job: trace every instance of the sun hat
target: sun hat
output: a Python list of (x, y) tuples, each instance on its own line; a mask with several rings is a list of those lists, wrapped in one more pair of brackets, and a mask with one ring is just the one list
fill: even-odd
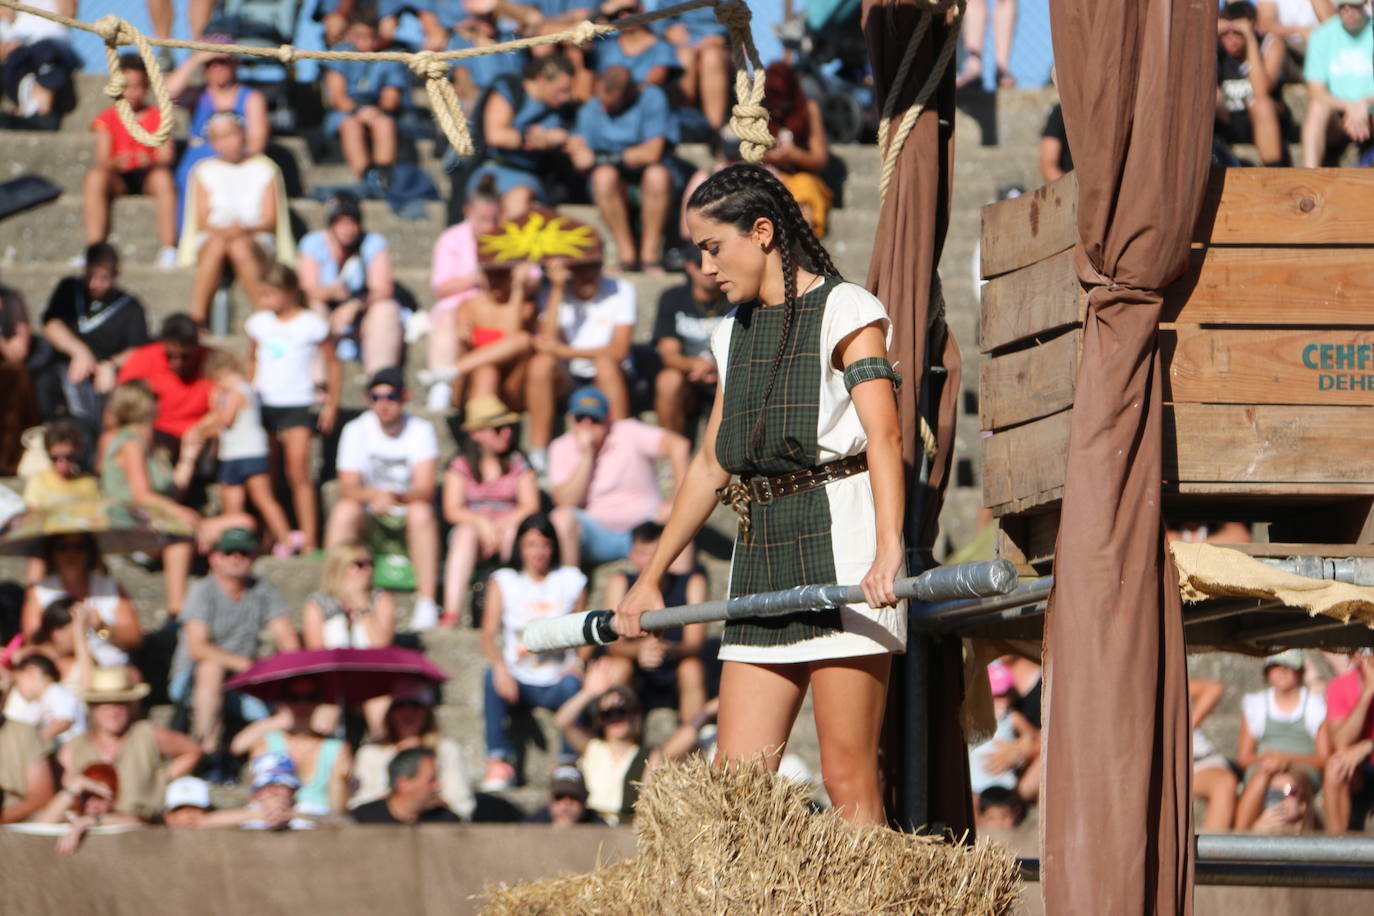
[(519, 422), (521, 418), (520, 414), (509, 409), (498, 395), (484, 394), (470, 399), (466, 402), (462, 429), (468, 432), (511, 425)]
[(147, 683), (131, 684), (127, 668), (121, 665), (117, 666), (96, 668), (91, 674), (89, 687), (81, 692), (82, 698), (88, 705), (135, 702), (147, 696), (151, 689)]

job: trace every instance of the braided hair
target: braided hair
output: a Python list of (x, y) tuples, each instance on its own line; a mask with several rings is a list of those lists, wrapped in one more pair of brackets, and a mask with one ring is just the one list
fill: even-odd
[(799, 205), (783, 183), (768, 170), (753, 164), (737, 164), (717, 172), (695, 190), (688, 201), (687, 207), (714, 221), (731, 224), (741, 233), (747, 233), (761, 217), (773, 223), (774, 243), (781, 255), (785, 294), (783, 326), (748, 447), (757, 452), (763, 441), (765, 413), (787, 345), (797, 307), (796, 276), (800, 267), (823, 276), (842, 279), (828, 253), (802, 215)]

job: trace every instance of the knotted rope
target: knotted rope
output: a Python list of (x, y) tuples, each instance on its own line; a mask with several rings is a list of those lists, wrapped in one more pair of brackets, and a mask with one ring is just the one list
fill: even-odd
[[(29, 6), (17, 0), (0, 0), (0, 5), (97, 35), (103, 40), (110, 78), (104, 90), (112, 99), (121, 122), (139, 143), (158, 147), (169, 138), (173, 125), (173, 109), (153, 47), (178, 48), (219, 54), (275, 58), (286, 67), (301, 59), (330, 60), (386, 60), (404, 63), (424, 81), (434, 117), (456, 152), (471, 156), (473, 147), (466, 118), (448, 76), (455, 61), (561, 43), (585, 44), (606, 34), (670, 18), (695, 9), (715, 7), (718, 20), (728, 28), (736, 74), (736, 101), (729, 126), (742, 139), (741, 152), (745, 160), (756, 162), (776, 144), (768, 130), (768, 111), (763, 107), (764, 71), (750, 29), (751, 15), (743, 0), (689, 0), (667, 8), (622, 18), (611, 24), (583, 21), (559, 32), (462, 50), (405, 52), (313, 51), (284, 45), (274, 48), (147, 37), (128, 21), (111, 13), (93, 24)], [(118, 66), (118, 47), (133, 44), (148, 71), (150, 87), (160, 114), (160, 125), (152, 134), (144, 130), (124, 96), (125, 80)]]

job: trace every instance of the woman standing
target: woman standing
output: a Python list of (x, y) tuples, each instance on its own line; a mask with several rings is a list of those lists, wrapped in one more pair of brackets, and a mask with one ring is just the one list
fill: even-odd
[[(805, 584), (860, 581), (867, 603), (726, 624), (722, 647), (718, 759), (763, 759), (775, 770), (809, 684), (812, 690), (825, 784), (833, 804), (853, 823), (884, 823), (876, 756), (891, 656), (905, 646), (905, 609), (893, 593), (894, 578), (903, 571), (902, 510), (905, 503), (900, 431), (894, 395), (895, 374), (886, 359), (890, 321), (882, 304), (859, 286), (843, 282), (782, 182), (761, 167), (740, 164), (720, 171), (698, 188), (689, 201), (687, 219), (705, 271), (737, 307), (712, 334), (721, 385), (702, 443), (679, 491), (657, 551), (616, 611), (615, 628), (621, 636), (640, 637), (640, 612), (664, 606), (656, 586), (669, 566), (705, 523), (717, 493), (741, 515), (731, 572), (732, 596)], [(784, 494), (762, 502), (754, 497), (764, 486)]]

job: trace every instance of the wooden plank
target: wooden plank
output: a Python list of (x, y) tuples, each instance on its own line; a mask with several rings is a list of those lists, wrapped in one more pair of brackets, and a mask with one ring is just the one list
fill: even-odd
[(1018, 197), (982, 207), (982, 227), (980, 251), (982, 277), (989, 278), (1021, 268), (1073, 247), (1077, 240), (1077, 186), (1075, 174), (1071, 172), (1057, 180)]
[(1037, 346), (981, 360), (980, 372), (980, 417), (983, 430), (996, 430), (1061, 411), (1072, 404), (1082, 333), (1081, 329), (1074, 329)]
[(1270, 483), (1286, 488), (1294, 484), (1319, 484), (1349, 487), (1351, 493), (1374, 491), (1374, 415), (1368, 408), (1347, 406), (1323, 406), (1177, 404), (1165, 411), (1165, 478), (1181, 484), (1212, 481), (1233, 484)]
[(981, 310), (980, 349), (986, 353), (1081, 322), (1086, 306), (1086, 299), (1076, 274), (1073, 250), (1067, 250), (1031, 265), (989, 280), (981, 289)]
[[(1245, 404), (1374, 405), (1374, 331), (1334, 331), (1254, 329), (1245, 330), (1180, 327), (1160, 334), (1166, 369), (1165, 399), (1177, 402)], [(984, 360), (983, 379), (998, 360)], [(1374, 423), (1373, 412), (1364, 423)], [(1035, 390), (1027, 387), (1027, 396)]]
[(1194, 233), (1194, 240), (1216, 245), (1374, 245), (1374, 175), (1367, 170), (1338, 168), (1316, 169), (1286, 168), (1259, 169), (1238, 168), (1214, 171)]
[(984, 505), (992, 507), (1002, 507), (1017, 500), (1017, 506), (1006, 511), (1023, 511), (1058, 498), (1058, 494), (1050, 492), (1062, 487), (1069, 426), (1069, 411), (1060, 413), (996, 433), (983, 439), (983, 477)]
[[(1195, 324), (1350, 325), (1369, 324), (1374, 318), (1374, 271), (1369, 270), (1374, 250), (1357, 248), (1241, 248), (1214, 246), (1195, 252), (1189, 272), (1165, 289), (1163, 320)], [(985, 310), (984, 327), (989, 323)]]

